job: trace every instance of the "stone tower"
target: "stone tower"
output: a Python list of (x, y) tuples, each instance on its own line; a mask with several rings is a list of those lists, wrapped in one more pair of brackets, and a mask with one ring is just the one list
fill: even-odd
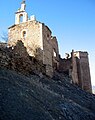
[(77, 69), (78, 83), (81, 88), (89, 92), (92, 92), (91, 80), (90, 73), (89, 61), (88, 57), (88, 53), (87, 52), (77, 51), (78, 52), (74, 52), (73, 55), (76, 59), (76, 64), (77, 62), (76, 66), (77, 64)]
[(21, 8), (15, 13), (15, 24), (10, 27), (9, 26), (8, 35), (8, 46), (10, 47), (15, 46), (18, 40), (21, 40), (24, 44), (24, 45), (27, 49), (28, 54), (37, 58), (37, 59), (42, 61), (46, 66), (46, 74), (52, 77), (54, 69), (58, 69), (59, 63), (59, 54), (58, 45), (56, 37), (52, 36), (52, 32), (51, 31), (45, 24), (40, 22), (36, 20), (35, 16), (33, 14), (29, 19), (26, 10), (25, 12), (26, 4), (24, 0), (23, 0), (21, 4)]
[(77, 51), (72, 50), (71, 55), (70, 57), (62, 59), (61, 57), (59, 60), (59, 71), (67, 74), (72, 78), (72, 82), (75, 84), (76, 84), (82, 88), (82, 89), (91, 93), (92, 93), (91, 79), (90, 74), (90, 70), (89, 63), (88, 54), (87, 52)]

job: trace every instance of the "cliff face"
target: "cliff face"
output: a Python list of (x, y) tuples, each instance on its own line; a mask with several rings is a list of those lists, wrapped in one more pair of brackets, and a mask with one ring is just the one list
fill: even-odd
[(91, 94), (87, 93), (76, 86), (70, 84), (71, 79), (66, 76), (60, 74), (56, 74), (54, 78), (50, 79), (49, 77), (43, 76), (32, 75), (27, 77), (21, 74), (17, 74), (16, 72), (8, 70), (2, 69), (0, 69), (0, 120), (95, 120), (95, 96)]

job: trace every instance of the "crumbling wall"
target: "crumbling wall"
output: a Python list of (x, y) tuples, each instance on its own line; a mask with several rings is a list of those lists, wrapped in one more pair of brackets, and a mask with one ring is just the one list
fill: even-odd
[(72, 62), (71, 58), (67, 59), (64, 59), (60, 58), (59, 61), (59, 71), (62, 72), (63, 72), (68, 75), (71, 75), (72, 66)]
[(8, 46), (15, 46), (18, 40), (21, 40), (24, 44), (29, 55), (32, 56), (37, 57), (35, 58), (39, 60), (44, 62), (42, 63), (46, 65), (46, 73), (47, 75), (52, 77), (53, 75), (52, 58), (53, 50), (51, 42), (51, 32), (49, 28), (42, 23), (38, 22), (34, 20), (35, 21), (28, 21), (25, 23), (21, 23), (17, 25), (11, 26), (9, 29), (9, 35)]
[(43, 65), (42, 61), (39, 61), (32, 57), (28, 55), (27, 51), (26, 50), (26, 49), (21, 41), (18, 41), (16, 47), (15, 45), (14, 49), (10, 48), (0, 48), (0, 68), (4, 68), (16, 71), (22, 73), (26, 75), (33, 74), (39, 74), (37, 75), (41, 74), (39, 73), (46, 74), (46, 70), (45, 65)]
[(59, 50), (58, 45), (57, 38), (52, 36), (51, 38), (52, 52), (52, 60), (53, 58), (52, 63), (53, 61), (52, 65), (53, 63), (53, 70), (59, 70)]
[(89, 63), (88, 54), (87, 52), (83, 52), (79, 51), (75, 52), (72, 50), (71, 54), (71, 58), (65, 59), (60, 58), (59, 61), (59, 71), (62, 72), (66, 73), (67, 74), (71, 77), (72, 77), (73, 83), (77, 84), (78, 85), (84, 90), (89, 91), (87, 92), (92, 92), (91, 79), (90, 74), (90, 70)]
[(52, 57), (52, 51), (51, 38), (51, 32), (49, 28), (43, 24), (42, 29), (42, 33), (43, 37), (42, 35), (43, 43), (43, 64), (46, 64), (46, 74), (52, 77), (53, 75), (53, 70)]

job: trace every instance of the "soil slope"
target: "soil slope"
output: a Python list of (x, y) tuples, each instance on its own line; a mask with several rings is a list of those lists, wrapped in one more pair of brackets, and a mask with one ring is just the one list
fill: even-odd
[(15, 73), (17, 72), (1, 69), (0, 70), (0, 120), (95, 120), (95, 96), (91, 94), (87, 93), (76, 86), (71, 84), (70, 85), (70, 80), (67, 76), (63, 75), (57, 75), (52, 79), (49, 78), (45, 76), (41, 76), (33, 75), (27, 77), (23, 75), (19, 74)]

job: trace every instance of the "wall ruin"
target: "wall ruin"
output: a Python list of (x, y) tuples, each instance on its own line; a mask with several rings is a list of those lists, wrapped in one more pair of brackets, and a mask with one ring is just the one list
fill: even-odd
[(12, 70), (16, 71), (25, 75), (35, 74), (40, 75), (40, 73), (42, 74), (46, 74), (46, 69), (45, 67), (47, 66), (43, 65), (44, 64), (40, 61), (39, 61), (34, 58), (29, 56), (26, 50), (26, 49), (23, 44), (22, 41), (18, 41), (15, 47), (13, 48), (15, 49), (4, 47), (0, 47), (0, 68), (3, 68)]
[(92, 92), (91, 79), (90, 74), (90, 70), (89, 63), (88, 54), (87, 52), (83, 52), (79, 51), (75, 52), (72, 50), (71, 55), (71, 57), (67, 59), (64, 59), (60, 58), (59, 63), (59, 71), (62, 72), (63, 72), (69, 75), (72, 79), (74, 84), (76, 84), (82, 88), (84, 90), (89, 91), (87, 92)]

